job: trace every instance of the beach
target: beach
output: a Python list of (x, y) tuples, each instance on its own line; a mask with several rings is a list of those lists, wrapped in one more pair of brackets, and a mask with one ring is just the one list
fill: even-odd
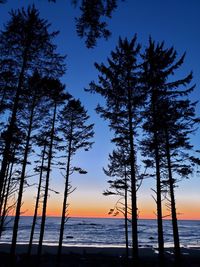
[[(123, 219), (82, 218), (71, 218), (66, 225), (62, 251), (61, 263), (60, 267), (119, 267), (134, 266), (131, 257), (129, 257), (129, 265), (127, 265), (124, 238)], [(200, 256), (199, 227), (199, 221), (179, 221), (181, 251), (182, 255), (182, 262), (177, 266), (190, 267), (200, 267)], [(138, 266), (145, 267), (161, 266), (158, 257), (157, 245), (156, 220), (138, 220), (139, 238), (139, 261)], [(37, 245), (39, 234), (39, 223), (36, 228), (34, 243), (32, 249), (32, 254), (30, 258), (27, 258), (27, 253), (30, 234), (30, 226), (32, 221), (32, 217), (21, 217), (16, 253), (16, 258), (17, 266), (23, 267), (24, 266), (32, 267), (37, 266)], [(40, 262), (40, 267), (52, 267), (56, 266), (56, 259), (59, 230), (59, 226), (60, 218), (52, 217), (47, 217), (45, 235), (42, 251), (42, 256)], [(10, 244), (12, 241), (12, 222), (11, 220), (1, 238), (0, 249), (1, 262), (0, 260), (0, 267), (9, 267), (9, 260)], [(165, 266), (175, 266), (173, 251), (173, 244), (171, 222), (166, 220), (164, 221), (165, 247)], [(131, 248), (131, 232), (129, 228), (129, 245)]]
[[(124, 223), (124, 219), (116, 218), (70, 218), (70, 219), (65, 226), (65, 230), (63, 238), (63, 246), (72, 247), (125, 247)], [(199, 233), (200, 221), (183, 221), (179, 220), (180, 247), (200, 247)], [(156, 248), (158, 239), (157, 232), (157, 224), (156, 220), (140, 220), (138, 222), (138, 243), (139, 247), (151, 248), (152, 247)], [(60, 223), (60, 217), (46, 217), (45, 233), (43, 243), (43, 245), (53, 246), (57, 246), (59, 237)], [(18, 234), (18, 244), (28, 244), (29, 242), (32, 222), (33, 218), (31, 217), (21, 216)], [(165, 240), (165, 248), (173, 247), (173, 234), (172, 225), (170, 220), (163, 220), (163, 228)], [(13, 225), (14, 217), (8, 217), (8, 222), (6, 226), (6, 231), (4, 231), (1, 237), (1, 243), (12, 243)], [(33, 243), (37, 243), (39, 239), (40, 229), (40, 218), (38, 218), (38, 222), (36, 225)], [(131, 246), (131, 226), (129, 223), (128, 228), (128, 232), (129, 246)]]
[[(71, 247), (65, 246), (62, 250), (62, 255), (61, 259), (60, 266), (75, 267), (112, 267), (134, 266), (130, 256), (128, 264), (125, 257), (125, 248), (109, 247), (81, 247), (75, 246)], [(162, 264), (159, 262), (157, 250), (152, 248), (139, 248), (139, 260), (136, 266), (153, 266), (171, 266), (196, 267), (200, 266), (200, 247), (192, 247), (190, 248), (181, 248), (181, 260), (178, 264), (174, 261), (173, 252), (173, 248), (165, 248), (165, 259)], [(27, 250), (27, 244), (20, 245), (22, 244), (17, 245), (16, 254), (16, 266), (29, 266), (27, 267), (37, 266), (37, 245), (33, 246), (32, 254), (29, 259), (26, 254)], [(50, 246), (44, 245), (42, 251), (42, 256), (40, 262), (40, 266), (45, 267), (51, 267), (56, 266), (56, 260), (57, 246)], [(0, 267), (8, 267), (10, 258), (9, 259), (10, 244), (0, 244), (0, 254), (1, 258)]]

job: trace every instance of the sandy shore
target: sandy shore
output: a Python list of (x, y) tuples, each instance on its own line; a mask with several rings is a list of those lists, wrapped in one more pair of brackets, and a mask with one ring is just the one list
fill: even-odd
[[(114, 256), (125, 256), (125, 248), (117, 247), (87, 247), (67, 246), (63, 246), (62, 251), (63, 254), (83, 254), (81, 255), (88, 254), (100, 254)], [(47, 254), (56, 255), (57, 251), (57, 246), (43, 245), (42, 252), (43, 254)], [(152, 257), (156, 255), (156, 251), (152, 248), (140, 248), (139, 252), (141, 256), (152, 256)], [(17, 251), (16, 249), (17, 254), (25, 254), (27, 251), (27, 245), (25, 244), (18, 244), (17, 247)], [(0, 252), (2, 252), (9, 253), (10, 249), (10, 244), (5, 243), (1, 243), (3, 244), (0, 244)], [(32, 254), (37, 254), (37, 245), (33, 245), (32, 252)]]
[[(78, 267), (115, 267), (132, 266), (132, 264), (125, 263), (125, 248), (109, 247), (76, 247), (63, 247), (62, 254), (63, 254), (62, 259), (61, 266)], [(182, 262), (178, 265), (174, 265), (173, 248), (165, 248), (165, 257), (166, 261), (164, 266), (169, 267), (173, 266), (196, 267), (200, 267), (200, 247), (196, 247), (192, 248), (181, 248), (182, 258)], [(158, 260), (158, 255), (156, 250), (152, 248), (140, 248), (139, 253), (140, 261), (138, 266), (147, 267), (161, 266)], [(36, 266), (37, 250), (37, 245), (33, 245), (31, 264), (30, 262), (27, 264), (26, 254), (27, 250), (27, 245), (19, 244), (17, 247), (16, 253), (18, 258), (18, 266), (27, 266), (29, 267)], [(48, 246), (44, 245), (42, 253), (42, 267), (51, 267), (55, 266), (56, 259), (57, 247), (55, 246)], [(5, 263), (9, 258), (10, 244), (0, 244), (0, 255), (3, 260), (2, 255), (5, 260), (1, 261), (0, 266), (10, 266)]]
[[(81, 247), (75, 246), (63, 246), (62, 251), (63, 254), (73, 254), (71, 253), (80, 254), (100, 254), (116, 256), (125, 256), (125, 248), (117, 247), (89, 247), (85, 246)], [(153, 257), (157, 256), (157, 250), (153, 248), (149, 248), (141, 247), (143, 248), (139, 248), (139, 253), (141, 257), (147, 257), (145, 256)], [(200, 247), (192, 247), (188, 248), (181, 248), (182, 255), (200, 256)], [(56, 255), (57, 251), (57, 246), (45, 245), (44, 244), (42, 250), (43, 254), (49, 254)], [(18, 244), (16, 250), (18, 255), (19, 254), (25, 254), (27, 251), (27, 245), (25, 244)], [(2, 252), (9, 253), (10, 249), (10, 244), (4, 243), (0, 243), (0, 253)], [(173, 248), (165, 248), (165, 253), (171, 255), (169, 254), (173, 254)], [(32, 254), (37, 254), (37, 245), (33, 245), (32, 250)]]

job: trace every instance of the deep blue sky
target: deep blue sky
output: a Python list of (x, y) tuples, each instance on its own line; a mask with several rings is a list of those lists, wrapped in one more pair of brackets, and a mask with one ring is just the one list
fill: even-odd
[[(197, 85), (196, 89), (192, 96), (195, 100), (199, 99), (200, 69), (200, 19), (199, 15), (200, 7), (200, 0), (150, 0), (127, 0), (119, 4), (119, 7), (113, 15), (112, 19), (108, 21), (109, 27), (112, 32), (112, 36), (108, 41), (100, 40), (95, 48), (90, 50), (85, 47), (84, 42), (76, 36), (74, 18), (79, 13), (78, 9), (74, 9), (70, 4), (70, 0), (57, 0), (56, 4), (50, 3), (46, 0), (8, 0), (6, 5), (0, 5), (0, 28), (8, 19), (8, 11), (12, 8), (14, 9), (34, 3), (41, 13), (41, 17), (46, 18), (52, 25), (52, 30), (59, 30), (60, 33), (56, 40), (58, 46), (58, 50), (63, 54), (67, 54), (66, 64), (68, 69), (66, 74), (62, 79), (70, 93), (81, 100), (88, 110), (91, 117), (91, 122), (95, 122), (95, 144), (92, 150), (86, 154), (81, 152), (75, 161), (88, 170), (88, 174), (84, 177), (74, 177), (74, 185), (78, 187), (72, 197), (72, 201), (77, 200), (84, 201), (88, 203), (92, 202), (95, 196), (97, 200), (97, 210), (99, 204), (109, 200), (101, 195), (102, 191), (106, 188), (106, 178), (102, 171), (102, 167), (106, 166), (108, 153), (112, 151), (112, 147), (109, 141), (111, 134), (108, 129), (106, 123), (95, 114), (94, 109), (101, 98), (87, 93), (82, 89), (86, 88), (91, 80), (96, 80), (97, 73), (94, 67), (94, 62), (105, 62), (111, 51), (116, 46), (119, 36), (131, 38), (137, 33), (139, 42), (145, 47), (148, 43), (148, 39), (150, 35), (157, 41), (165, 41), (166, 46), (174, 46), (177, 51), (180, 55), (186, 51), (186, 57), (184, 65), (177, 74), (177, 78), (186, 75), (192, 70), (194, 74), (194, 81)], [(180, 203), (184, 202), (183, 192), (187, 199), (192, 194), (194, 202), (197, 202), (197, 198), (199, 191), (195, 188), (200, 188), (200, 178), (193, 177), (191, 181), (182, 183), (178, 192), (178, 196)], [(141, 195), (145, 195), (146, 201), (151, 201), (153, 206), (150, 188), (154, 186), (154, 182), (146, 182), (141, 189)], [(195, 145), (199, 146), (198, 136), (200, 132), (192, 140)], [(200, 109), (198, 104), (198, 114)], [(56, 186), (60, 188), (57, 182)], [(187, 187), (187, 191), (183, 189)], [(198, 212), (200, 219), (200, 212)]]

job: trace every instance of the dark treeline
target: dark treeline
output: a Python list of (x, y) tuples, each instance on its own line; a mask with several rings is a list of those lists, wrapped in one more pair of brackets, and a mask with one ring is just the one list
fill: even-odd
[[(92, 81), (86, 91), (99, 94), (105, 99), (105, 106), (97, 106), (96, 111), (104, 119), (109, 121), (109, 126), (113, 133), (113, 137), (111, 141), (115, 146), (108, 159), (109, 165), (103, 170), (108, 177), (109, 189), (103, 193), (107, 196), (112, 195), (120, 197), (115, 206), (111, 208), (110, 214), (116, 216), (119, 212), (124, 215), (124, 232), (126, 247), (126, 255), (128, 260), (130, 245), (133, 259), (137, 262), (139, 257), (138, 244), (139, 237), (138, 230), (138, 223), (139, 213), (137, 199), (137, 194), (142, 182), (149, 178), (155, 178), (154, 196), (157, 216), (158, 246), (160, 261), (164, 259), (163, 206), (165, 202), (169, 210), (172, 224), (174, 243), (174, 252), (176, 260), (180, 260), (180, 247), (175, 192), (175, 188), (181, 179), (190, 177), (199, 161), (194, 155), (194, 149), (190, 142), (190, 137), (195, 131), (200, 120), (196, 117), (195, 110), (197, 102), (191, 101), (191, 94), (196, 86), (192, 84), (192, 73), (177, 80), (175, 76), (176, 72), (184, 63), (185, 54), (179, 57), (173, 47), (166, 48), (164, 42), (158, 43), (150, 38), (146, 48), (139, 44), (135, 35), (131, 40), (120, 38), (115, 50), (111, 54), (106, 63), (94, 63), (99, 74), (98, 81)], [(68, 93), (61, 79), (66, 70), (65, 57), (57, 53), (57, 48), (53, 41), (59, 32), (50, 32), (50, 24), (45, 20), (40, 18), (39, 13), (34, 6), (24, 9), (11, 12), (9, 20), (0, 34), (0, 111), (1, 115), (0, 172), (0, 237), (5, 230), (8, 216), (14, 213), (13, 231), (11, 249), (11, 264), (14, 264), (20, 217), (22, 213), (24, 191), (31, 186), (28, 179), (34, 175), (38, 178), (35, 190), (35, 205), (29, 243), (27, 250), (27, 256), (31, 256), (34, 234), (39, 212), (39, 202), (41, 213), (40, 230), (37, 255), (40, 262), (45, 229), (49, 192), (59, 193), (52, 188), (50, 183), (53, 170), (58, 168), (64, 178), (64, 189), (57, 257), (57, 266), (60, 265), (64, 232), (68, 218), (68, 197), (74, 190), (70, 180), (72, 173), (86, 174), (88, 172), (79, 166), (73, 166), (73, 156), (81, 149), (88, 151), (93, 143), (93, 124), (89, 123), (89, 117), (81, 102)], [(99, 35), (95, 29), (91, 29), (86, 43), (88, 47), (94, 46), (97, 38), (101, 36), (107, 37), (109, 33), (104, 29)], [(110, 18), (111, 13), (116, 7), (116, 1), (108, 1), (107, 5), (97, 17), (103, 14)], [(88, 33), (81, 23), (87, 21), (83, 16), (78, 22), (78, 34), (82, 37)], [(93, 10), (88, 1), (83, 1), (85, 9)], [(128, 223), (131, 224), (131, 240), (128, 240)]]

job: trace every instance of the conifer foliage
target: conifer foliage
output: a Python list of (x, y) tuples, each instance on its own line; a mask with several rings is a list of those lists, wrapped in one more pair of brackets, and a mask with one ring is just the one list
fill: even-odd
[[(156, 181), (155, 198), (157, 209), (158, 242), (160, 261), (164, 259), (163, 206), (164, 200), (169, 210), (172, 220), (175, 256), (177, 260), (180, 258), (180, 249), (178, 228), (175, 195), (175, 186), (177, 181), (181, 178), (187, 178), (193, 172), (193, 164), (191, 164), (191, 159), (195, 159), (190, 154), (193, 148), (190, 144), (190, 136), (196, 129), (196, 124), (199, 123), (199, 119), (195, 117), (195, 110), (196, 102), (191, 102), (188, 97), (195, 87), (194, 85), (190, 85), (192, 78), (192, 73), (181, 79), (173, 81), (173, 77), (175, 73), (182, 65), (184, 61), (185, 55), (177, 59), (177, 53), (174, 48), (165, 48), (164, 43), (156, 43), (150, 38), (148, 47), (144, 51), (140, 53), (140, 45), (136, 45), (136, 36), (130, 41), (120, 39), (115, 51), (111, 52), (111, 56), (108, 60), (107, 65), (94, 63), (100, 74), (98, 83), (91, 82), (90, 88), (85, 90), (93, 93), (97, 93), (103, 96), (105, 100), (105, 106), (99, 106), (95, 109), (103, 118), (109, 121), (109, 127), (113, 130), (114, 134), (112, 141), (121, 152), (125, 147), (128, 157), (128, 161), (124, 162), (124, 154), (119, 156), (116, 152), (110, 157), (112, 164), (106, 172), (107, 175), (117, 177), (114, 181), (108, 181), (110, 185), (110, 190), (105, 191), (103, 195), (110, 195), (121, 194), (118, 190), (124, 188), (121, 183), (124, 182), (126, 172), (119, 172), (119, 166), (128, 168), (128, 173), (130, 177), (130, 182), (132, 217), (132, 227), (133, 257), (138, 258), (137, 203), (137, 192), (140, 178), (144, 179), (145, 175), (139, 175), (136, 159), (137, 155), (136, 150), (136, 136), (140, 140), (141, 153), (144, 158), (144, 162), (147, 168), (152, 168), (150, 176), (156, 176)], [(138, 131), (138, 126), (142, 126), (143, 131)], [(156, 172), (152, 174), (152, 169)], [(197, 162), (196, 158), (193, 162)]]
[(126, 246), (126, 258), (128, 261), (129, 253), (129, 235), (128, 230), (129, 218), (131, 214), (131, 211), (129, 203), (130, 193), (130, 169), (129, 152), (127, 149), (126, 142), (124, 142), (122, 146), (117, 150), (113, 150), (112, 154), (109, 154), (109, 163), (106, 169), (104, 169), (104, 173), (109, 177), (108, 183), (110, 188), (103, 192), (103, 195), (108, 196), (119, 196), (118, 200), (116, 202), (114, 207), (110, 209), (109, 214), (110, 215), (116, 216), (121, 213), (124, 217), (125, 240)]
[(55, 46), (52, 42), (52, 38), (56, 37), (56, 32), (50, 33), (48, 32), (49, 24), (44, 20), (40, 19), (38, 11), (32, 5), (26, 12), (24, 9), (11, 12), (11, 18), (5, 27), (5, 30), (0, 33), (0, 46), (1, 56), (0, 63), (3, 68), (9, 68), (10, 63), (15, 72), (13, 74), (15, 81), (13, 94), (15, 95), (12, 106), (8, 126), (7, 135), (5, 141), (5, 145), (1, 167), (0, 178), (0, 194), (2, 191), (3, 184), (8, 162), (8, 156), (12, 140), (14, 126), (17, 119), (17, 114), (22, 96), (23, 92), (23, 88), (25, 85), (25, 79), (27, 79), (27, 75), (37, 69), (40, 74), (47, 75), (61, 75), (64, 71), (63, 58), (58, 55), (55, 51)]
[[(143, 125), (145, 130), (148, 134), (147, 138), (143, 141), (143, 154), (155, 160), (157, 187), (156, 185), (157, 201), (158, 231), (159, 254), (162, 258), (164, 245), (162, 221), (162, 205), (161, 196), (163, 187), (166, 186), (169, 193), (169, 203), (172, 219), (173, 235), (174, 239), (175, 255), (178, 259), (180, 255), (180, 248), (176, 209), (175, 196), (174, 188), (179, 176), (186, 177), (192, 172), (191, 162), (189, 162), (189, 153), (192, 148), (189, 139), (190, 135), (196, 128), (198, 120), (195, 116), (195, 110), (196, 102), (192, 103), (188, 98), (189, 94), (194, 90), (195, 86), (190, 84), (192, 79), (192, 72), (182, 79), (176, 80), (172, 78), (177, 70), (181, 67), (184, 61), (185, 54), (177, 60), (177, 53), (173, 47), (165, 49), (164, 42), (157, 44), (150, 38), (148, 47), (143, 56), (144, 61), (143, 66), (144, 84), (148, 97), (147, 105), (144, 114), (145, 123)], [(163, 178), (163, 173), (165, 174)]]
[(63, 108), (60, 113), (60, 125), (59, 129), (63, 137), (64, 148), (66, 156), (66, 165), (65, 182), (65, 186), (63, 202), (61, 222), (60, 229), (59, 243), (58, 248), (58, 257), (57, 262), (59, 267), (63, 238), (65, 224), (68, 218), (67, 214), (68, 212), (67, 208), (68, 206), (67, 200), (70, 193), (72, 193), (71, 189), (70, 180), (70, 175), (75, 172), (79, 172), (81, 174), (85, 174), (88, 172), (77, 166), (73, 166), (72, 163), (73, 156), (75, 155), (78, 150), (83, 149), (87, 151), (91, 148), (92, 144), (90, 139), (94, 136), (93, 128), (93, 124), (88, 124), (89, 117), (87, 114), (87, 112), (81, 104), (80, 100), (70, 99), (68, 103)]
[(139, 76), (138, 58), (140, 50), (140, 46), (137, 42), (136, 36), (129, 42), (126, 38), (125, 40), (119, 39), (119, 43), (115, 51), (111, 52), (111, 56), (108, 60), (108, 65), (100, 64), (95, 64), (96, 67), (100, 74), (99, 77), (99, 84), (92, 82), (88, 91), (102, 95), (106, 101), (106, 106), (104, 107), (98, 106), (96, 110), (102, 117), (110, 122), (109, 126), (114, 132), (115, 137), (112, 141), (119, 147), (123, 146), (122, 139), (127, 140), (127, 144), (129, 153), (131, 190), (132, 228), (133, 257), (138, 258), (138, 237), (137, 222), (138, 218), (137, 203), (137, 198), (136, 194), (137, 190), (137, 174), (136, 151), (136, 144), (135, 140), (138, 124), (140, 120), (138, 109), (142, 105), (143, 99)]
[[(109, 39), (107, 38), (111, 35), (111, 31), (108, 28), (108, 26), (106, 20), (110, 18), (111, 18), (113, 12), (114, 12), (118, 5), (119, 0), (80, 0), (82, 1), (77, 0), (73, 0), (72, 3), (75, 7), (78, 6), (80, 11), (80, 16), (75, 18), (76, 24), (76, 30), (79, 37), (85, 39), (85, 43), (88, 49), (89, 48), (94, 48), (96, 44), (98, 39), (100, 38)], [(56, 0), (49, 0), (49, 2), (56, 2)]]
[[(50, 32), (50, 24), (41, 17), (34, 5), (10, 12), (10, 19), (0, 33), (0, 198), (0, 239), (6, 230), (9, 215), (14, 214), (13, 221), (10, 266), (15, 266), (20, 217), (22, 213), (24, 193), (31, 185), (35, 190), (36, 197), (27, 255), (31, 257), (32, 247), (35, 240), (35, 226), (39, 224), (39, 234), (37, 252), (38, 263), (40, 263), (46, 227), (47, 213), (50, 193), (59, 194), (50, 184), (55, 175), (64, 178), (64, 185), (56, 264), (60, 266), (64, 236), (68, 219), (69, 195), (74, 191), (71, 180), (74, 175), (88, 173), (81, 165), (74, 165), (74, 159), (80, 151), (88, 151), (93, 146), (94, 128), (87, 111), (81, 102), (68, 93), (60, 78), (65, 72), (65, 57), (58, 53), (54, 40), (58, 32)], [(191, 94), (196, 87), (192, 83), (193, 76), (192, 72), (178, 80), (175, 75), (184, 63), (185, 53), (179, 58), (174, 47), (166, 48), (164, 42), (158, 44), (150, 38), (147, 47), (143, 48), (137, 41), (136, 34), (131, 40), (119, 38), (117, 46), (111, 53), (106, 63), (94, 63), (99, 75), (97, 81), (92, 81), (86, 91), (101, 95), (104, 100), (103, 104), (97, 106), (96, 111), (103, 119), (108, 121), (113, 134), (111, 141), (115, 148), (109, 155), (107, 168), (102, 169), (108, 178), (109, 188), (102, 194), (118, 197), (115, 207), (110, 210), (110, 215), (117, 215), (120, 211), (124, 216), (124, 226), (127, 263), (129, 259), (129, 248), (131, 247), (132, 260), (139, 260), (139, 244), (138, 223), (139, 214), (137, 197), (140, 186), (146, 176), (156, 180), (154, 189), (156, 208), (159, 259), (163, 261), (165, 255), (164, 251), (165, 239), (163, 228), (163, 220), (165, 216), (164, 203), (170, 212), (170, 217), (172, 224), (175, 258), (178, 262), (181, 257), (176, 199), (176, 188), (182, 179), (189, 178), (194, 171), (195, 164), (200, 164), (199, 159), (194, 156), (194, 148), (190, 140), (191, 134), (195, 133), (200, 120), (196, 115), (196, 101), (191, 101)], [(81, 15), (76, 20), (77, 32), (80, 37), (86, 37), (86, 47), (94, 47), (98, 38), (102, 37), (107, 38), (110, 34), (106, 22), (101, 18), (110, 18), (117, 6), (118, 0), (82, 0), (80, 4)], [(149, 170), (148, 174), (141, 174), (141, 169)], [(128, 221), (131, 225), (131, 239), (128, 228)], [(72, 1), (77, 6), (79, 1)]]

